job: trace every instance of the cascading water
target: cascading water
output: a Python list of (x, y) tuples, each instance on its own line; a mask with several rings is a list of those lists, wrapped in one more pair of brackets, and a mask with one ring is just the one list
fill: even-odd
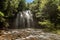
[(33, 20), (33, 16), (30, 10), (25, 10), (27, 11), (19, 12), (17, 15), (17, 16), (15, 24), (16, 24), (15, 27), (16, 28), (28, 28), (33, 27), (33, 23), (34, 25)]

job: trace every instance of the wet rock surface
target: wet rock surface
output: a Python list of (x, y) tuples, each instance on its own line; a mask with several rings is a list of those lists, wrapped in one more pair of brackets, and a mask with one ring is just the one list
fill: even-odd
[(7, 31), (3, 31), (0, 33), (1, 35), (0, 36), (0, 40), (60, 40), (60, 35), (50, 33), (42, 31), (41, 29), (34, 29), (29, 28), (25, 29), (16, 29)]

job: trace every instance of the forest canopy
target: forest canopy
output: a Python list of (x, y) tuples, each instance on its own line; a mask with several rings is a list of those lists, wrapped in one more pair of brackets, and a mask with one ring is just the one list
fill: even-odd
[(60, 29), (60, 0), (34, 0), (34, 1), (30, 3), (26, 3), (26, 0), (0, 0), (0, 28), (7, 27), (11, 24), (8, 23), (10, 23), (9, 20), (13, 19), (13, 21), (16, 17), (19, 11), (21, 11), (21, 12), (25, 10), (31, 10), (33, 15), (34, 23), (35, 25), (36, 23), (35, 27), (38, 28), (42, 28), (52, 30), (50, 29), (55, 30)]

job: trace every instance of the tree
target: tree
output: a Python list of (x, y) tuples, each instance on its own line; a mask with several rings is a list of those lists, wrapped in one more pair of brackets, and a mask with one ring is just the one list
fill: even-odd
[[(33, 20), (38, 21), (36, 23), (38, 24), (40, 22), (46, 23), (45, 22), (45, 20), (48, 20), (46, 22), (48, 22), (48, 21), (52, 23), (49, 23), (54, 25), (53, 29), (54, 27), (56, 29), (58, 24), (60, 24), (59, 21), (60, 19), (59, 14), (60, 16), (59, 12), (60, 14), (59, 7), (59, 0), (34, 0), (34, 2), (30, 4), (30, 9), (31, 9), (35, 19)], [(41, 25), (41, 24), (38, 25), (42, 26)], [(54, 15), (54, 16), (53, 17), (53, 15)], [(51, 28), (52, 28), (52, 27), (51, 26)]]
[[(0, 16), (1, 14), (4, 14), (4, 16), (3, 17), (1, 17), (2, 19), (6, 20), (1, 23), (1, 21), (0, 21), (0, 25), (3, 24), (5, 25), (7, 22), (8, 24), (12, 24), (14, 22), (15, 19), (16, 18), (17, 14), (19, 11), (22, 11), (25, 10), (25, 7), (26, 5), (25, 4), (27, 4), (25, 3), (25, 0), (0, 0), (0, 10), (2, 13), (0, 13)], [(2, 25), (3, 27), (6, 27)], [(0, 19), (1, 20), (1, 19)]]
[(18, 7), (18, 11), (22, 11), (25, 10), (26, 6), (25, 0), (20, 0)]

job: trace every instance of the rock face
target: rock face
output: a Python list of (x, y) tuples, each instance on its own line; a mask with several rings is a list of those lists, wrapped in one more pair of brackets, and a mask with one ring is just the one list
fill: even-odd
[(60, 35), (50, 33), (44, 32), (40, 29), (32, 29), (29, 28), (25, 29), (19, 29), (15, 30), (17, 29), (8, 31), (1, 32), (3, 33), (0, 35), (0, 40), (60, 40)]

